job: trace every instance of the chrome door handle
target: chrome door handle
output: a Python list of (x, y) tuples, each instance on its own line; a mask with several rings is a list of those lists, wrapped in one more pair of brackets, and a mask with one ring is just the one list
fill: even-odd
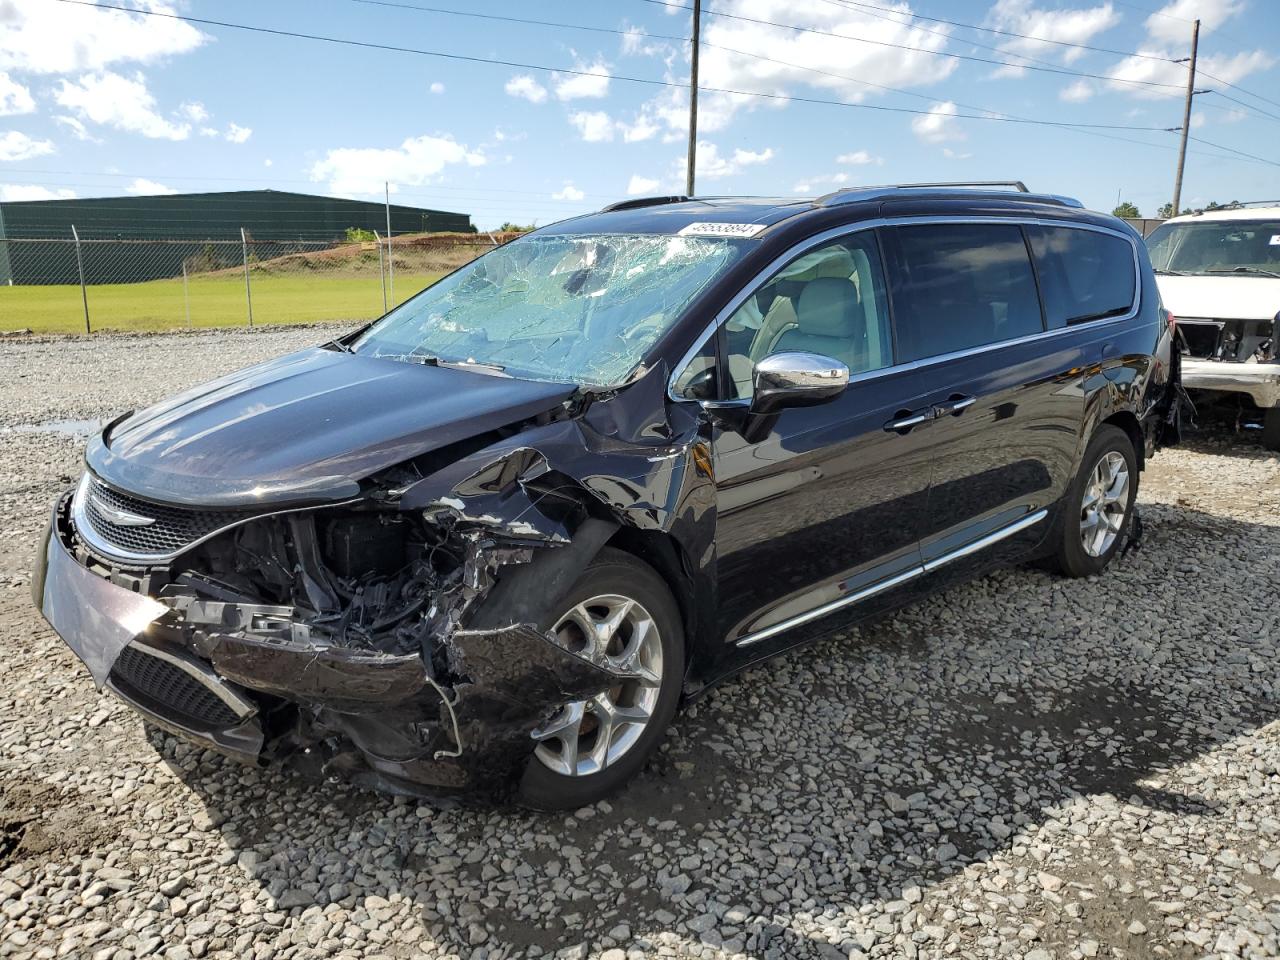
[(921, 412), (917, 412), (901, 416), (885, 423), (883, 429), (887, 432), (893, 432), (906, 433), (915, 427), (933, 419), (934, 415), (931, 408)]
[(949, 415), (958, 415), (962, 413), (976, 402), (977, 398), (973, 396), (958, 396), (954, 397), (943, 403), (935, 405), (934, 409), (936, 417), (941, 417)]

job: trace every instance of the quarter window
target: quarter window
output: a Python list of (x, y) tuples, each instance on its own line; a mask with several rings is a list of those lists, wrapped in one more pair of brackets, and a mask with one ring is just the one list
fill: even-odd
[(1132, 244), (1120, 237), (1079, 228), (1031, 226), (1028, 231), (1037, 266), (1048, 324), (1051, 329), (1088, 321), (1123, 315), (1131, 310), (1135, 301), (1136, 279)]
[(840, 360), (855, 374), (889, 366), (893, 361), (893, 350), (881, 263), (873, 232), (863, 231), (805, 253), (789, 263), (747, 298), (726, 322), (722, 332), (729, 381), (726, 393), (729, 398), (748, 398), (752, 395), (754, 365), (765, 357), (778, 352), (809, 352)]
[(900, 362), (909, 362), (1030, 335), (1044, 331), (1035, 278), (1021, 228), (1011, 224), (924, 224), (893, 228), (888, 232), (896, 238), (897, 262), (893, 275), (893, 297)]

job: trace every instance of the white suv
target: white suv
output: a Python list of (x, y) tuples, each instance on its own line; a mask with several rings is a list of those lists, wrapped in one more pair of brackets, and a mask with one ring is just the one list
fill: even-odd
[(1146, 239), (1164, 305), (1176, 316), (1182, 354), (1182, 381), (1187, 388), (1246, 394), (1263, 412), (1263, 443), (1268, 449), (1280, 450), (1280, 346), (1275, 339), (1280, 318), (1280, 207), (1276, 206), (1241, 206), (1173, 218), (1165, 222)]

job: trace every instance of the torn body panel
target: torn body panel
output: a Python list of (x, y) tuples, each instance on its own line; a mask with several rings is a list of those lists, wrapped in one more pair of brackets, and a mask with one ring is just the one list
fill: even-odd
[[(676, 566), (693, 583), (693, 558), (713, 554), (713, 512), (708, 456), (696, 456), (699, 420), (664, 399), (665, 371), (656, 369), (627, 389), (652, 394), (657, 409), (629, 421), (610, 412), (619, 394), (583, 399), (567, 418), (550, 418), (444, 464), (412, 459), (362, 480), (365, 496), (328, 507), (268, 511), (195, 545), (164, 565), (129, 568), (97, 553), (76, 533), (68, 496), (55, 520), (43, 569), (47, 586), (37, 603), (60, 633), (85, 639), (73, 648), (105, 683), (158, 724), (244, 759), (279, 760), (401, 792), (424, 793), (500, 787), (533, 751), (532, 733), (567, 702), (592, 697), (625, 678), (563, 646), (549, 631), (556, 602), (608, 540), (625, 533), (661, 535), (678, 544)], [(163, 648), (199, 687), (191, 695), (224, 690), (253, 704), (253, 715), (223, 729), (201, 729), (177, 706), (151, 702), (111, 679), (125, 648), (153, 658)], [(88, 591), (105, 592), (122, 612), (114, 631), (76, 625), (60, 609)], [(689, 587), (685, 613), (692, 621), (701, 616)], [(68, 569), (80, 585), (67, 587)]]

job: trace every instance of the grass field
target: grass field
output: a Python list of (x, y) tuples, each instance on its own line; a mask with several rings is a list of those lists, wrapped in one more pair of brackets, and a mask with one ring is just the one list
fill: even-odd
[[(145, 331), (186, 327), (188, 319), (192, 327), (245, 326), (247, 317), (244, 277), (234, 271), (221, 271), (213, 275), (191, 278), (185, 295), (181, 278), (138, 283), (89, 286), (87, 290), (92, 331)], [(256, 325), (373, 319), (382, 313), (382, 297), (378, 275), (280, 275), (254, 270), (252, 277), (253, 316)], [(0, 331), (29, 329), (36, 333), (84, 333), (84, 312), (79, 285), (0, 287)], [(445, 271), (395, 273), (395, 302), (401, 302), (442, 277)]]

